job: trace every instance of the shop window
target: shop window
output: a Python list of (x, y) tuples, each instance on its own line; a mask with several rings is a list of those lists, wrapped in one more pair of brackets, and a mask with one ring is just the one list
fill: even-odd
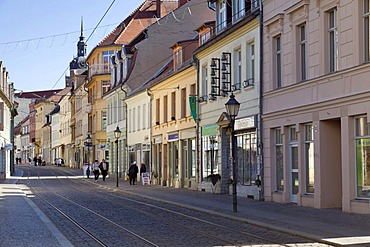
[(250, 133), (244, 133), (237, 136), (237, 148), (238, 152), (237, 156), (238, 160), (237, 162), (238, 168), (238, 183), (245, 185), (250, 185), (254, 184), (257, 177), (258, 170), (257, 157), (257, 136), (255, 131)]
[(359, 117), (355, 119), (355, 135), (356, 133), (355, 139), (356, 145), (355, 143), (356, 153), (356, 165), (357, 195), (358, 198), (370, 198), (370, 135), (369, 131), (370, 127), (366, 117)]
[(283, 157), (283, 140), (282, 133), (280, 128), (276, 128), (278, 129), (274, 129), (273, 134), (274, 132), (275, 150), (275, 166), (276, 186), (276, 190), (279, 191), (283, 191), (284, 189), (284, 176)]
[(305, 185), (306, 193), (314, 193), (314, 172), (315, 174), (314, 165), (314, 144), (313, 125), (311, 124), (306, 124), (304, 128), (305, 128), (305, 149), (304, 154), (305, 174), (305, 180), (306, 178)]
[(203, 170), (202, 168), (203, 174), (203, 178), (206, 178), (208, 175), (213, 174), (217, 174), (218, 172), (218, 144), (217, 137), (215, 136), (207, 136), (202, 138), (203, 144)]

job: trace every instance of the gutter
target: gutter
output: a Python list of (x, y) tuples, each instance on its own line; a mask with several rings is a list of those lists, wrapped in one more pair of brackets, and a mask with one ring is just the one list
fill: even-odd
[(259, 21), (260, 27), (259, 25), (260, 31), (260, 71), (259, 78), (260, 76), (259, 89), (259, 114), (258, 118), (259, 138), (259, 152), (260, 159), (259, 163), (260, 167), (261, 185), (260, 200), (264, 200), (264, 169), (263, 140), (263, 125), (262, 121), (263, 107), (263, 9), (262, 0), (259, 0), (260, 6), (260, 12)]

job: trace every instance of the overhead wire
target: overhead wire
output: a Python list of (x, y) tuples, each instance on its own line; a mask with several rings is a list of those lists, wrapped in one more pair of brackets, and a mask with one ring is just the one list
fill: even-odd
[[(160, 23), (159, 20), (156, 21), (158, 25), (160, 25), (161, 26), (166, 24), (170, 15), (171, 16), (176, 20), (174, 21), (182, 21), (185, 19), (185, 15), (187, 11), (191, 16), (192, 14), (190, 7), (186, 7), (188, 8), (184, 9), (184, 12), (181, 19), (177, 18), (174, 13), (166, 15), (165, 19), (166, 19), (164, 23)], [(98, 23), (93, 30), (86, 41), (87, 42), (94, 32), (98, 27), (101, 22), (109, 11), (113, 4), (114, 4), (115, 0), (112, 1), (112, 2), (101, 18)], [(152, 69), (158, 65), (166, 61), (172, 57), (172, 54), (171, 54), (152, 66), (148, 68), (148, 72), (151, 68)], [(53, 89), (57, 85), (59, 81), (65, 74), (69, 67), (69, 64), (66, 69), (65, 69), (63, 73), (56, 82), (52, 88)], [(205, 4), (203, 3), (208, 1), (203, 1), (195, 4), (191, 6), (194, 6), (203, 4)], [(140, 75), (137, 76), (129, 79), (135, 80), (140, 77)], [(186, 46), (191, 45), (189, 44), (183, 47), (186, 48)], [(62, 96), (66, 96), (64, 95), (59, 95)]]

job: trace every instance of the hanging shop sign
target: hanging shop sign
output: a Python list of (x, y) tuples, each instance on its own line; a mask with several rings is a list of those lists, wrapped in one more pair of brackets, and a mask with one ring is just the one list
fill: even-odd
[(174, 134), (168, 134), (168, 141), (174, 141), (178, 140), (178, 133)]
[(253, 115), (255, 116), (252, 116), (240, 119), (235, 120), (235, 130), (239, 130), (252, 128), (256, 128), (257, 119), (257, 115)]
[(216, 136), (218, 135), (219, 125), (215, 124), (213, 125), (203, 126), (202, 129), (202, 136)]
[(194, 122), (196, 122), (197, 114), (197, 107), (196, 103), (197, 97), (195, 96), (189, 96), (189, 101), (190, 111), (192, 116), (194, 120)]

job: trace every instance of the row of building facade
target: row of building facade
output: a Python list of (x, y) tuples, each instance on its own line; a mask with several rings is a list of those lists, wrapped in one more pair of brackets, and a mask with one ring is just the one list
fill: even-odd
[[(87, 54), (82, 29), (76, 57), (70, 64), (70, 75), (66, 77), (66, 88), (49, 92), (53, 96), (39, 95), (33, 98), (28, 106), (30, 115), (21, 122), (18, 128), (27, 130), (19, 133), (19, 138), (24, 138), (18, 149), (26, 159), (41, 156), (48, 163), (59, 157), (65, 159), (65, 165), (81, 169), (83, 165), (97, 159), (110, 160), (110, 173), (124, 177), (130, 164), (134, 162), (147, 164), (153, 184), (219, 193), (232, 193), (232, 180), (237, 179), (237, 196), (318, 208), (340, 208), (346, 212), (370, 214), (370, 151), (369, 140), (370, 89), (369, 75), (370, 43), (369, 20), (370, 7), (369, 0), (349, 1), (339, 0), (267, 0), (263, 1), (217, 0), (165, 1), (152, 0), (144, 2)], [(240, 110), (235, 121), (237, 175), (232, 173), (230, 116), (226, 113), (225, 104), (232, 93), (240, 104)], [(219, 179), (214, 186), (208, 178), (216, 173)], [(118, 127), (122, 133), (117, 140), (114, 132)], [(22, 95), (17, 92), (16, 97), (21, 101)]]

